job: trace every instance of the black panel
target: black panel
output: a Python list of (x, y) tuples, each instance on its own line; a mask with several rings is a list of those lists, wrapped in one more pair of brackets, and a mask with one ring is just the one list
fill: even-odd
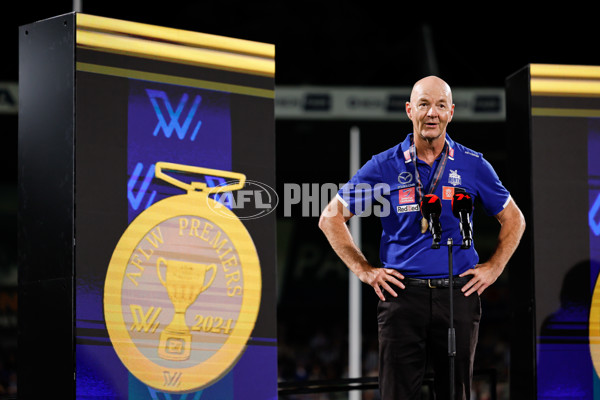
[[(268, 124), (264, 121), (274, 121), (274, 115), (267, 115), (265, 111), (271, 109), (274, 114), (274, 100), (238, 95), (231, 96), (232, 146), (232, 171), (244, 171), (248, 180), (256, 181), (275, 189), (276, 185), (275, 176), (275, 127), (274, 122)], [(266, 216), (254, 219), (247, 219), (243, 221), (253, 240), (260, 258), (263, 288), (276, 288), (276, 251), (277, 245), (275, 227), (276, 212), (272, 212)], [(273, 328), (276, 324), (276, 305), (271, 292), (263, 291), (269, 297), (261, 300), (261, 305), (253, 336), (271, 338), (276, 333)]]
[(58, 393), (65, 399), (73, 397), (73, 280), (74, 150), (74, 14), (67, 14), (21, 27), (19, 31), (19, 94), (18, 189), (19, 193), (18, 228), (19, 250), (19, 398), (25, 399), (46, 397), (49, 392)]
[(532, 399), (536, 397), (535, 311), (533, 237), (532, 213), (533, 209), (531, 170), (531, 120), (530, 111), (531, 107), (529, 66), (508, 77), (506, 82), (507, 136), (510, 142), (511, 161), (506, 181), (513, 197), (525, 216), (527, 227), (519, 247), (509, 262), (511, 326), (510, 397), (517, 399)]
[[(102, 291), (107, 270), (112, 253), (128, 224), (127, 193), (127, 174), (122, 173), (127, 170), (127, 99), (129, 87), (127, 79), (77, 72), (76, 159), (76, 218), (75, 222), (76, 234), (76, 300), (75, 305), (78, 315), (86, 314), (89, 319), (97, 323), (97, 330), (88, 333), (84, 336), (107, 336), (102, 307)], [(77, 327), (76, 336), (82, 335)], [(82, 297), (87, 300), (83, 305)], [(80, 313), (78, 307), (85, 311)], [(94, 302), (89, 300), (95, 298)]]

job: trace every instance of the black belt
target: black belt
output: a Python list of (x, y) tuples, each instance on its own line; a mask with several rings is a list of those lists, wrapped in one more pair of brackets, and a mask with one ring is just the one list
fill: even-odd
[[(448, 288), (450, 285), (450, 279), (448, 278), (419, 279), (416, 278), (405, 277), (402, 281), (406, 286), (416, 286), (433, 288)], [(457, 276), (453, 278), (453, 287), (455, 288), (464, 286), (473, 277), (469, 276), (461, 277)]]

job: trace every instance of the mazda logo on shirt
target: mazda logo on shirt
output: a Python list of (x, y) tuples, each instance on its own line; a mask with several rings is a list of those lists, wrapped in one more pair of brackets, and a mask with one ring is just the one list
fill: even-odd
[(398, 182), (403, 185), (407, 185), (411, 183), (413, 179), (413, 177), (412, 173), (408, 172), (404, 171), (406, 172), (401, 172), (398, 177)]

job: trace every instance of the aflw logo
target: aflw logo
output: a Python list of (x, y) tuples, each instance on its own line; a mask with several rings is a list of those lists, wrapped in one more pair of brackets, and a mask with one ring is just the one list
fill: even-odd
[(131, 304), (130, 307), (134, 321), (130, 328), (131, 331), (135, 331), (140, 332), (142, 331), (146, 333), (150, 332), (154, 333), (158, 327), (160, 323), (156, 321), (161, 311), (161, 306), (155, 309), (152, 305), (145, 313), (141, 305), (135, 305)]
[[(190, 140), (194, 140), (203, 121), (197, 120), (195, 125), (191, 124), (202, 99), (200, 95), (196, 95), (192, 103), (187, 109), (187, 113), (183, 113), (188, 103), (189, 97), (186, 93), (182, 95), (176, 108), (173, 107), (166, 93), (159, 90), (145, 89), (152, 104), (158, 120), (153, 135), (156, 137), (161, 130), (167, 138), (171, 137), (174, 131), (180, 140), (184, 140), (191, 127), (192, 129)], [(180, 120), (183, 116), (184, 118), (181, 124)]]

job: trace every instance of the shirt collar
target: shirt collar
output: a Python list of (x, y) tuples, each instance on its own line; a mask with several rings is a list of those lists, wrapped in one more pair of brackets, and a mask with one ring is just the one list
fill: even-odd
[[(402, 153), (404, 153), (410, 149), (411, 142), (413, 135), (413, 133), (409, 133), (401, 144), (400, 149), (401, 147)], [(455, 146), (455, 142), (451, 139), (447, 131), (446, 133), (446, 141), (452, 150), (451, 154), (452, 152), (451, 159), (453, 156), (453, 151)], [(404, 159), (404, 154), (400, 156)]]

